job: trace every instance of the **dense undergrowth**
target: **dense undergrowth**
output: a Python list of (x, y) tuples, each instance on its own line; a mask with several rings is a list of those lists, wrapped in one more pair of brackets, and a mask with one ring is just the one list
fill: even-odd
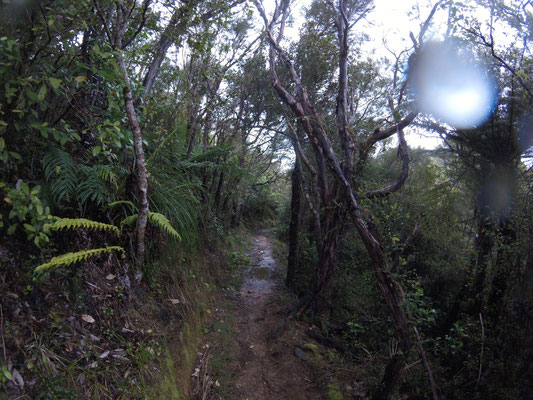
[[(6, 295), (2, 302), (2, 330), (3, 351), (8, 363), (3, 365), (2, 396), (33, 399), (76, 399), (80, 398), (109, 399), (187, 399), (189, 383), (199, 343), (216, 304), (215, 299), (222, 287), (232, 291), (238, 286), (240, 273), (238, 257), (241, 253), (244, 234), (237, 231), (223, 238), (212, 237), (209, 242), (202, 242), (206, 252), (183, 252), (175, 242), (167, 242), (159, 248), (158, 255), (146, 263), (142, 279), (129, 281), (130, 276), (115, 256), (105, 256), (65, 269), (60, 268), (30, 284), (21, 283), (17, 274), (5, 274), (1, 289)], [(4, 248), (4, 257), (14, 257)]]
[[(391, 196), (372, 206), (373, 221), (390, 252), (389, 257), (396, 261), (391, 272), (402, 287), (408, 309), (410, 323), (418, 329), (423, 348), (442, 398), (511, 399), (528, 398), (533, 391), (531, 384), (532, 324), (533, 319), (531, 294), (528, 290), (528, 245), (531, 233), (519, 218), (530, 207), (523, 203), (516, 202), (516, 219), (510, 223), (524, 242), (509, 246), (501, 245), (490, 257), (490, 279), (497, 280), (497, 269), (507, 269), (510, 283), (501, 303), (495, 303), (496, 296), (487, 290), (474, 296), (475, 275), (471, 267), (477, 253), (473, 243), (475, 217), (465, 199), (476, 194), (456, 177), (457, 160), (450, 159), (442, 152), (414, 151), (412, 176), (400, 194)], [(339, 241), (338, 263), (331, 282), (321, 295), (320, 300), (302, 317), (318, 326), (323, 334), (346, 349), (345, 359), (354, 369), (354, 374), (364, 383), (368, 396), (379, 386), (388, 361), (398, 350), (385, 305), (375, 282), (370, 260), (360, 239), (352, 227), (346, 226)], [(304, 297), (311, 289), (318, 258), (312, 234), (312, 219), (307, 210), (302, 215), (303, 226), (299, 238), (295, 291)], [(414, 353), (405, 361), (403, 375), (396, 394), (400, 398), (419, 399), (432, 398), (426, 368), (421, 361), (420, 354)], [(287, 242), (289, 218), (289, 203), (282, 213), (276, 236)], [(402, 247), (417, 221), (421, 221), (415, 239), (406, 247)], [(395, 162), (390, 150), (382, 155), (379, 163)], [(368, 173), (383, 173), (379, 166)], [(500, 241), (505, 233), (500, 231), (495, 239)], [(421, 203), (425, 212), (420, 218)], [(521, 190), (527, 191), (528, 186), (524, 185)]]

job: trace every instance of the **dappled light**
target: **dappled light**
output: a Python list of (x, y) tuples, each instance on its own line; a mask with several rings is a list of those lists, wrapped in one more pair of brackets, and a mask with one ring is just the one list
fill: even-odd
[(458, 128), (470, 128), (480, 125), (490, 116), (496, 101), (497, 91), (485, 65), (476, 61), (466, 48), (462, 47), (456, 42), (450, 41), (446, 42), (428, 42), (422, 50), (411, 58), (409, 67), (408, 78), (419, 109), (423, 112), (432, 115), (445, 123)]

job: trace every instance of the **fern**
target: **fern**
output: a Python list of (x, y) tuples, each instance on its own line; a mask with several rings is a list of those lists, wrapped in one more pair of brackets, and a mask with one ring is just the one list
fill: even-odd
[(115, 201), (108, 204), (108, 206), (113, 207), (119, 205), (126, 205), (130, 207), (130, 209), (132, 212), (137, 210), (137, 208), (133, 203), (133, 202), (126, 200), (118, 200), (120, 201)]
[[(166, 216), (162, 214), (154, 212), (149, 212), (148, 217), (151, 222), (162, 230), (169, 235), (181, 241), (181, 235), (175, 230)], [(134, 214), (127, 217), (120, 223), (121, 227), (124, 225), (131, 226), (138, 218), (138, 214)]]
[(98, 175), (102, 180), (111, 183), (116, 190), (118, 187), (118, 179), (117, 175), (113, 169), (112, 166), (106, 165), (96, 165), (91, 168), (98, 174)]
[(119, 246), (111, 246), (103, 248), (92, 249), (66, 253), (53, 258), (50, 262), (41, 265), (35, 268), (34, 273), (41, 273), (51, 268), (62, 266), (68, 266), (77, 262), (84, 261), (88, 259), (104, 253), (109, 253), (113, 251), (119, 251), (122, 253), (122, 257), (125, 257), (125, 252), (123, 248)]
[(84, 204), (91, 201), (99, 205), (106, 203), (111, 195), (107, 185), (111, 184), (116, 191), (118, 188), (118, 178), (115, 170), (116, 166), (112, 165), (95, 165), (91, 166), (83, 165), (77, 165), (69, 154), (59, 149), (54, 149), (46, 154), (43, 158), (43, 163), (45, 176), (50, 185), (51, 192), (56, 202), (77, 200)]
[(46, 154), (43, 158), (43, 163), (45, 176), (50, 185), (51, 192), (57, 202), (59, 202), (63, 199), (70, 201), (76, 192), (79, 182), (79, 178), (76, 165), (69, 154), (59, 149), (54, 149)]
[(181, 240), (181, 236), (179, 234), (172, 226), (170, 222), (167, 217), (162, 214), (154, 212), (149, 212), (148, 216), (152, 223), (157, 226), (165, 232), (171, 236), (175, 237), (176, 239)]
[(50, 228), (55, 230), (70, 229), (77, 229), (79, 228), (97, 230), (104, 230), (111, 231), (118, 235), (119, 234), (119, 230), (116, 226), (99, 222), (81, 218), (77, 219), (64, 218), (60, 218), (50, 225)]
[(131, 226), (137, 219), (138, 217), (138, 214), (134, 214), (132, 215), (131, 215), (122, 220), (120, 224), (122, 228), (123, 225)]
[(200, 192), (204, 189), (199, 185), (190, 181), (177, 182), (172, 176), (162, 171), (155, 171), (152, 177), (153, 187), (151, 198), (151, 210), (167, 216), (172, 225), (181, 235), (184, 243), (188, 246), (192, 246), (199, 240), (200, 236), (198, 229), (198, 221), (201, 216), (199, 212), (201, 208), (199, 197), (194, 194)]
[(98, 166), (88, 167), (81, 167), (83, 177), (78, 187), (76, 192), (78, 200), (83, 204), (87, 203), (89, 200), (99, 205), (106, 203), (110, 194), (105, 182), (101, 177), (99, 171)]

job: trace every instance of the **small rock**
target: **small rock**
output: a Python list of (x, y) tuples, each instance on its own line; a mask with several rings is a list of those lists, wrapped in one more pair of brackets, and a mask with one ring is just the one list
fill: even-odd
[(298, 358), (303, 359), (306, 357), (306, 353), (305, 352), (302, 348), (298, 347), (295, 347), (294, 351), (294, 355)]

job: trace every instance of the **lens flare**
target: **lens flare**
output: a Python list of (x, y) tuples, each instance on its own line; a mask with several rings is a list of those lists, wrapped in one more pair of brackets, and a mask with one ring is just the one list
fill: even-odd
[(455, 42), (430, 42), (417, 54), (410, 61), (408, 78), (420, 111), (430, 114), (444, 122), (458, 128), (473, 128), (484, 122), (490, 115), (495, 105), (497, 93), (493, 81), (482, 64), (477, 62), (466, 50), (459, 47)]

